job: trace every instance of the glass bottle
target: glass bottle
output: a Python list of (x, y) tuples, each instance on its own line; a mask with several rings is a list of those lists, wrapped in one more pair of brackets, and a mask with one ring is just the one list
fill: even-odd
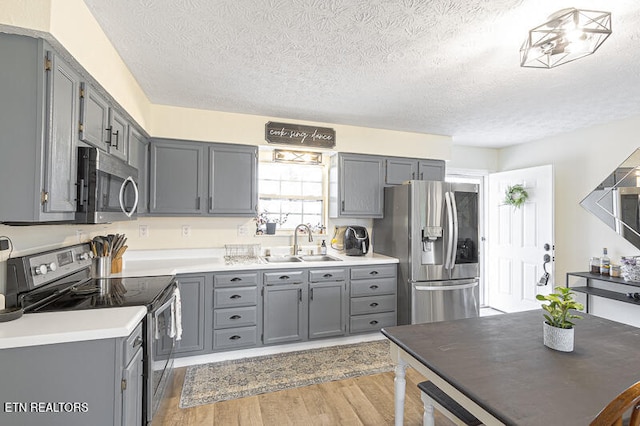
[(603, 254), (600, 260), (600, 274), (604, 276), (609, 276), (610, 274), (610, 258), (608, 257), (607, 248), (603, 248)]
[(598, 257), (591, 257), (590, 262), (590, 273), (595, 274), (600, 274), (600, 258)]
[(325, 241), (326, 240), (322, 240), (321, 246), (320, 249), (320, 254), (322, 255), (326, 255), (327, 253), (327, 247)]

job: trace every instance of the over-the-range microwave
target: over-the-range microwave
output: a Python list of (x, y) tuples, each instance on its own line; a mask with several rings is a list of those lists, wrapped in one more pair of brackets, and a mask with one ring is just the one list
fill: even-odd
[(138, 170), (125, 162), (93, 147), (78, 147), (78, 153), (77, 196), (76, 223), (86, 223), (91, 224), (130, 220), (135, 219), (139, 197), (137, 185), (138, 177)]

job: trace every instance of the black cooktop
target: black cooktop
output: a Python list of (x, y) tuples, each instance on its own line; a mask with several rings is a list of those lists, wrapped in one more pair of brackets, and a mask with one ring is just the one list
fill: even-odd
[(25, 310), (29, 312), (43, 312), (77, 310), (103, 308), (133, 306), (146, 306), (148, 310), (153, 310), (166, 299), (166, 295), (173, 290), (174, 276), (156, 276), (154, 277), (138, 277), (95, 279), (90, 278), (77, 284), (61, 289), (59, 288), (46, 297), (42, 293), (23, 299), (23, 307), (33, 306)]

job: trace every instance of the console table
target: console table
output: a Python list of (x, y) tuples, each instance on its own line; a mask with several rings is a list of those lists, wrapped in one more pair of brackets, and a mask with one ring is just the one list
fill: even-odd
[[(628, 297), (627, 292), (640, 292), (640, 282), (625, 281), (622, 277), (609, 277), (587, 272), (571, 272), (566, 274), (566, 287), (570, 287), (575, 293), (582, 293), (587, 294), (585, 306), (585, 311), (589, 313), (589, 296), (595, 296), (636, 305), (640, 305), (640, 301)], [(573, 287), (570, 284), (572, 278), (578, 278), (585, 279), (587, 285)], [(636, 288), (625, 292), (620, 286), (627, 286)], [(611, 289), (603, 289), (601, 285), (611, 286)], [(598, 286), (596, 283), (602, 283)]]

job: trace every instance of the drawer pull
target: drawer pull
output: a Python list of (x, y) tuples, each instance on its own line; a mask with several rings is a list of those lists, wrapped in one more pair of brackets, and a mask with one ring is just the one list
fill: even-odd
[(333, 275), (329, 273), (325, 274), (322, 276), (325, 278), (331, 278)]
[(134, 347), (141, 346), (143, 342), (143, 340), (141, 336), (137, 336), (134, 341), (132, 346)]
[(229, 337), (229, 340), (236, 340), (241, 339), (241, 336), (237, 335), (232, 335), (234, 336)]
[(378, 303), (374, 302), (369, 305), (371, 307), (377, 307), (378, 305)]
[(229, 318), (229, 319), (234, 320), (235, 320), (243, 318), (239, 315), (234, 315), (230, 317)]
[(239, 299), (243, 296), (236, 294), (235, 294), (231, 296), (230, 295), (230, 299)]
[(283, 275), (284, 276), (280, 276), (279, 279), (282, 280), (287, 280), (291, 278), (289, 276)]
[(378, 289), (378, 285), (371, 285), (370, 288), (371, 289), (373, 290)]
[(378, 324), (378, 321), (377, 320), (373, 320), (369, 322), (370, 325), (374, 325)]
[(371, 270), (370, 275), (378, 275), (378, 271), (374, 271), (376, 270), (372, 271)]
[(230, 280), (231, 282), (235, 282), (242, 281), (242, 279), (238, 277), (235, 277)]

